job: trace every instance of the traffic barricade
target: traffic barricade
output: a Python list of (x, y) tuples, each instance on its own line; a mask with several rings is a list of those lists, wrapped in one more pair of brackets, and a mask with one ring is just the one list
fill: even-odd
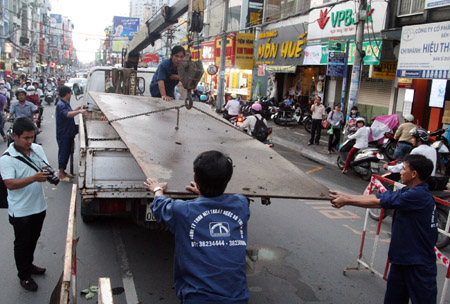
[(110, 282), (110, 278), (99, 278), (98, 300), (98, 304), (113, 304), (113, 296)]
[[(377, 248), (379, 243), (381, 227), (383, 219), (384, 209), (380, 209), (380, 213), (373, 246), (371, 252), (370, 261), (367, 261), (364, 255), (364, 249), (366, 238), (366, 233), (368, 224), (369, 212), (369, 208), (367, 208), (365, 216), (359, 253), (358, 257), (354, 260), (344, 269), (343, 273), (345, 276), (348, 271), (357, 270), (367, 270), (381, 278), (387, 281), (387, 275), (389, 270), (390, 262), (388, 257), (383, 271), (378, 271), (374, 268), (374, 264)], [(382, 182), (393, 185), (393, 192), (406, 186), (405, 185), (391, 180), (385, 177), (377, 175), (372, 175), (371, 180), (364, 192), (364, 195), (368, 195), (373, 194), (375, 189), (378, 194), (387, 191), (386, 187), (384, 186)], [(450, 278), (450, 260), (446, 257), (435, 247), (434, 249), (436, 254), (437, 260), (439, 260), (447, 269), (446, 277), (443, 285), (440, 303), (443, 304), (446, 295)], [(450, 238), (449, 228), (450, 224), (450, 212), (448, 213), (445, 229), (438, 228), (438, 232)], [(450, 207), (450, 203), (435, 196), (434, 198), (437, 204), (441, 204)], [(356, 260), (357, 266), (355, 267), (350, 267)]]

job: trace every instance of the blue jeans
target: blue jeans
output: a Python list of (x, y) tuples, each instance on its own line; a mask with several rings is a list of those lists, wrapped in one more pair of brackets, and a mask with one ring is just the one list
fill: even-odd
[(399, 142), (394, 152), (394, 158), (397, 159), (402, 159), (408, 154), (409, 154), (413, 147), (412, 144), (404, 142)]

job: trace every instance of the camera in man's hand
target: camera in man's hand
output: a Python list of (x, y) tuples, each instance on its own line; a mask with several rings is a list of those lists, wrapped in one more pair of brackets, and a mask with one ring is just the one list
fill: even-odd
[(47, 179), (48, 182), (55, 185), (59, 185), (57, 184), (61, 181), (60, 180), (56, 175), (55, 177), (55, 170), (50, 167), (46, 167), (48, 168), (42, 169), (43, 172), (46, 172), (50, 174), (50, 175)]

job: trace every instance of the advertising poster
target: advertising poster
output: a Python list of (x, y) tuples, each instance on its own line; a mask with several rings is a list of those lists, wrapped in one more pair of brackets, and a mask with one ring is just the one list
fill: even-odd
[(125, 49), (127, 43), (132, 40), (134, 36), (139, 30), (139, 18), (132, 17), (128, 17), (114, 16), (113, 21), (113, 43), (112, 47), (114, 52), (121, 52), (123, 47)]
[(430, 107), (434, 107), (443, 108), (447, 82), (447, 80), (438, 79), (434, 79), (433, 81), (432, 79), (432, 84), (430, 96), (429, 105)]
[(397, 69), (397, 77), (427, 79), (450, 79), (450, 20), (445, 22), (424, 24), (411, 26), (403, 26)]

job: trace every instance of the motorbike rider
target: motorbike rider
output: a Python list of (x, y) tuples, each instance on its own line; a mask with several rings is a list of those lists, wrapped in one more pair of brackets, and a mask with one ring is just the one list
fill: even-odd
[(226, 118), (228, 120), (233, 117), (237, 117), (239, 115), (241, 106), (240, 102), (237, 98), (237, 95), (233, 93), (233, 94), (229, 95), (231, 96), (231, 98), (227, 103), (225, 106), (226, 113), (224, 113), (224, 118)]
[[(433, 165), (433, 170), (430, 176), (435, 176), (437, 163), (437, 152), (435, 148), (429, 146), (429, 135), (427, 131), (418, 127), (416, 127), (410, 130), (410, 135), (412, 136), (412, 140), (414, 148), (411, 150), (410, 154), (415, 155), (422, 155), (426, 157), (432, 161)], [(383, 168), (393, 173), (400, 173), (404, 166), (403, 162), (391, 166), (387, 163), (383, 165)]]
[(358, 110), (357, 106), (353, 106), (351, 109), (350, 113), (347, 117), (346, 119), (346, 123), (344, 133), (344, 135), (348, 136), (347, 135), (355, 133), (357, 130), (356, 125), (356, 121), (359, 116)]
[(345, 165), (342, 171), (343, 174), (346, 174), (348, 172), (348, 168), (354, 156), (360, 149), (367, 148), (368, 146), (368, 140), (370, 131), (370, 127), (365, 127), (365, 119), (361, 117), (359, 117), (356, 121), (356, 125), (357, 129), (356, 133), (352, 134), (347, 137), (350, 139), (355, 139), (356, 141), (354, 145), (349, 152), (345, 162)]
[(406, 114), (404, 117), (405, 122), (399, 126), (394, 136), (394, 137), (398, 142), (397, 146), (394, 152), (394, 159), (403, 159), (413, 148), (413, 137), (410, 131), (416, 127), (413, 122), (415, 117), (411, 114)]
[(5, 109), (7, 105), (7, 101), (6, 97), (2, 94), (0, 94), (0, 134), (5, 142), (7, 141), (7, 138), (4, 132), (4, 125), (6, 117), (5, 113)]
[(252, 115), (248, 116), (244, 121), (240, 127), (243, 130), (247, 130), (248, 135), (252, 135), (253, 130), (257, 121), (257, 118), (261, 120), (261, 118), (266, 126), (267, 126), (267, 120), (263, 118), (261, 114), (262, 112), (262, 105), (259, 103), (254, 103), (251, 107), (251, 111)]
[(32, 120), (36, 125), (38, 114), (38, 108), (32, 103), (26, 100), (27, 92), (24, 88), (20, 88), (16, 90), (15, 94), (18, 101), (12, 104), (8, 115), (5, 121), (9, 121), (14, 114), (15, 118), (26, 117)]
[(32, 84), (35, 88), (36, 92), (39, 97), (39, 98), (43, 98), (44, 95), (42, 90), (39, 87), (39, 82), (35, 80), (35, 81), (32, 82)]

